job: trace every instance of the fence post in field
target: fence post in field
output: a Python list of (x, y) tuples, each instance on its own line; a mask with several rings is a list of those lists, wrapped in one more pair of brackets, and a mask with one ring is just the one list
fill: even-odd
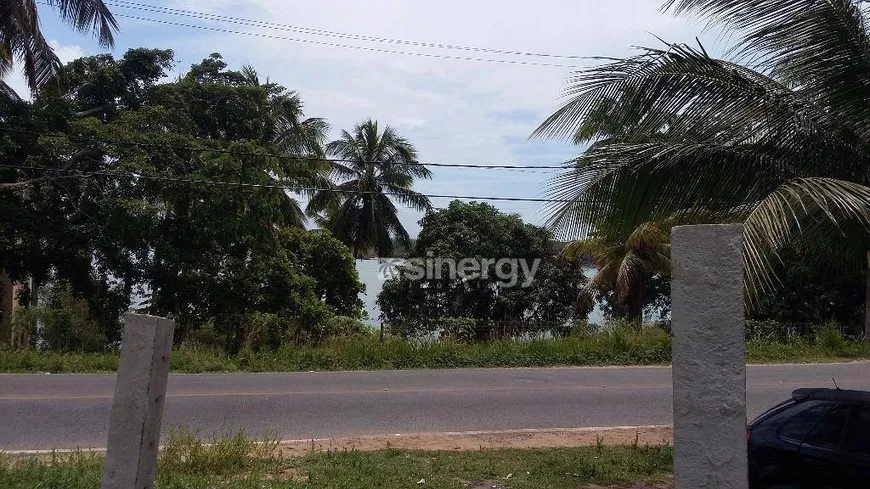
[(676, 489), (748, 489), (748, 471), (746, 429), (746, 388), (743, 243), (743, 226), (739, 224), (726, 225), (703, 225), (675, 227), (672, 232), (672, 342), (675, 473)]
[(173, 321), (158, 317), (130, 314), (125, 317), (125, 328), (121, 350), (109, 429), (106, 458), (103, 473), (101, 489), (151, 489), (155, 476), (163, 410), (169, 370), (174, 327)]

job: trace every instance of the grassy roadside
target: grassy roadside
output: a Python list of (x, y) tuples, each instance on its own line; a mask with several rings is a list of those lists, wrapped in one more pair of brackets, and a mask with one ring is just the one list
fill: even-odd
[[(255, 443), (241, 435), (220, 440), (212, 445), (205, 445), (188, 433), (176, 433), (168, 437), (159, 463), (156, 487), (161, 489), (176, 488), (199, 489), (218, 487), (231, 489), (314, 488), (348, 487), (393, 489), (410, 487), (445, 488), (577, 489), (593, 484), (630, 488), (667, 486), (672, 468), (672, 450), (668, 447), (599, 446), (555, 449), (520, 449), (428, 452), (390, 449), (372, 452), (347, 451), (337, 452), (313, 452), (303, 458), (285, 459), (275, 456), (275, 443)], [(0, 456), (0, 489), (43, 487), (77, 489), (98, 488), (103, 457), (90, 454), (71, 454), (33, 459), (16, 459)]]
[[(475, 367), (521, 367), (631, 365), (660, 365), (670, 363), (670, 338), (664, 331), (653, 329), (638, 334), (619, 331), (598, 334), (589, 337), (526, 341), (499, 341), (483, 343), (464, 343), (445, 341), (415, 344), (393, 338), (381, 344), (374, 338), (337, 339), (316, 347), (301, 347), (285, 346), (275, 351), (243, 352), (231, 357), (219, 350), (194, 346), (183, 346), (174, 351), (172, 357), (172, 371), (186, 373), (217, 372), (258, 372), (446, 368)], [(750, 363), (811, 363), (870, 359), (870, 348), (865, 344), (836, 340), (796, 341), (788, 343), (755, 340), (747, 343), (747, 358)], [(24, 351), (0, 350), (0, 373), (24, 372), (79, 373), (88, 372), (115, 371), (118, 359), (117, 354), (43, 353)]]

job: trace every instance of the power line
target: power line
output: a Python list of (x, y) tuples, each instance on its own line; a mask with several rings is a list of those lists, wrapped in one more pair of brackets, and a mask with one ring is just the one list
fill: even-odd
[(201, 12), (155, 5), (150, 5), (122, 0), (109, 0), (105, 3), (118, 7), (163, 14), (190, 17), (198, 19), (218, 21), (265, 28), (327, 37), (393, 44), (407, 45), (426, 48), (454, 50), (513, 56), (523, 56), (578, 60), (587, 58), (580, 56), (509, 50), (439, 43), (424, 42), (333, 31), (299, 26), (283, 23), (270, 22), (205, 12)]
[[(196, 179), (169, 177), (163, 177), (133, 172), (126, 173), (99, 171), (77, 172), (73, 170), (60, 170), (42, 167), (23, 165), (0, 164), (0, 167), (22, 170), (29, 170), (58, 173), (63, 173), (67, 175), (79, 175), (83, 178), (89, 178), (93, 176), (100, 176), (182, 183), (228, 187), (287, 190), (298, 193), (311, 192), (331, 192), (343, 194), (364, 195), (376, 195), (380, 194), (402, 198), (403, 194), (391, 192), (372, 192), (334, 189), (330, 188), (248, 183), (244, 182), (230, 182), (218, 180)], [(418, 194), (428, 198), (445, 199), (460, 199), (484, 201), (526, 202), (549, 203), (559, 203), (580, 202), (577, 200), (515, 197), (483, 196), (468, 196), (444, 194)]]
[(68, 139), (76, 141), (105, 144), (118, 144), (157, 149), (168, 149), (177, 151), (206, 152), (238, 156), (257, 157), (267, 157), (271, 158), (313, 162), (357, 163), (377, 165), (418, 166), (458, 168), (516, 170), (570, 170), (573, 160), (564, 161), (561, 165), (497, 165), (419, 162), (413, 163), (402, 162), (360, 161), (347, 159), (310, 157), (271, 153), (246, 152), (215, 148), (188, 146), (181, 146), (126, 140), (106, 140), (81, 136), (45, 133), (43, 132), (0, 127), (0, 131), (12, 133), (59, 139)]
[(545, 67), (553, 67), (577, 69), (577, 65), (516, 60), (507, 60), (461, 56), (393, 50), (362, 46), (335, 43), (310, 39), (294, 38), (254, 32), (235, 31), (235, 30), (198, 25), (124, 14), (114, 14), (114, 16), (128, 19), (203, 30), (222, 33), (234, 34), (267, 39), (280, 40), (310, 44), (381, 53), (434, 58), (507, 64), (523, 65)]

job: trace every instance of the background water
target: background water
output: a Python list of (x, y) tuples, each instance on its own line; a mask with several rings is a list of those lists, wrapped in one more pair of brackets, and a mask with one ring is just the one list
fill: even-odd
[[(365, 309), (368, 314), (369, 318), (366, 322), (375, 328), (380, 325), (380, 312), (376, 304), (377, 296), (382, 291), (383, 282), (379, 275), (379, 262), (376, 258), (367, 260), (356, 260), (356, 266), (360, 279), (366, 285), (366, 291), (359, 296), (365, 304)], [(602, 311), (597, 306), (589, 316), (589, 322), (595, 324), (604, 324), (604, 317)], [(588, 278), (592, 278), (597, 271), (593, 268), (584, 268), (584, 275)]]

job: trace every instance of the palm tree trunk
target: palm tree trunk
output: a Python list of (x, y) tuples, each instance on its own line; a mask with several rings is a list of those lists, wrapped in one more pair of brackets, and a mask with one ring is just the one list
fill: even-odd
[(645, 278), (640, 278), (637, 283), (633, 291), (632, 289), (631, 310), (632, 320), (637, 331), (640, 332), (643, 328), (643, 306), (645, 294)]
[(5, 344), (11, 340), (11, 319), (14, 302), (14, 291), (13, 284), (10, 278), (4, 270), (0, 270), (0, 345)]

